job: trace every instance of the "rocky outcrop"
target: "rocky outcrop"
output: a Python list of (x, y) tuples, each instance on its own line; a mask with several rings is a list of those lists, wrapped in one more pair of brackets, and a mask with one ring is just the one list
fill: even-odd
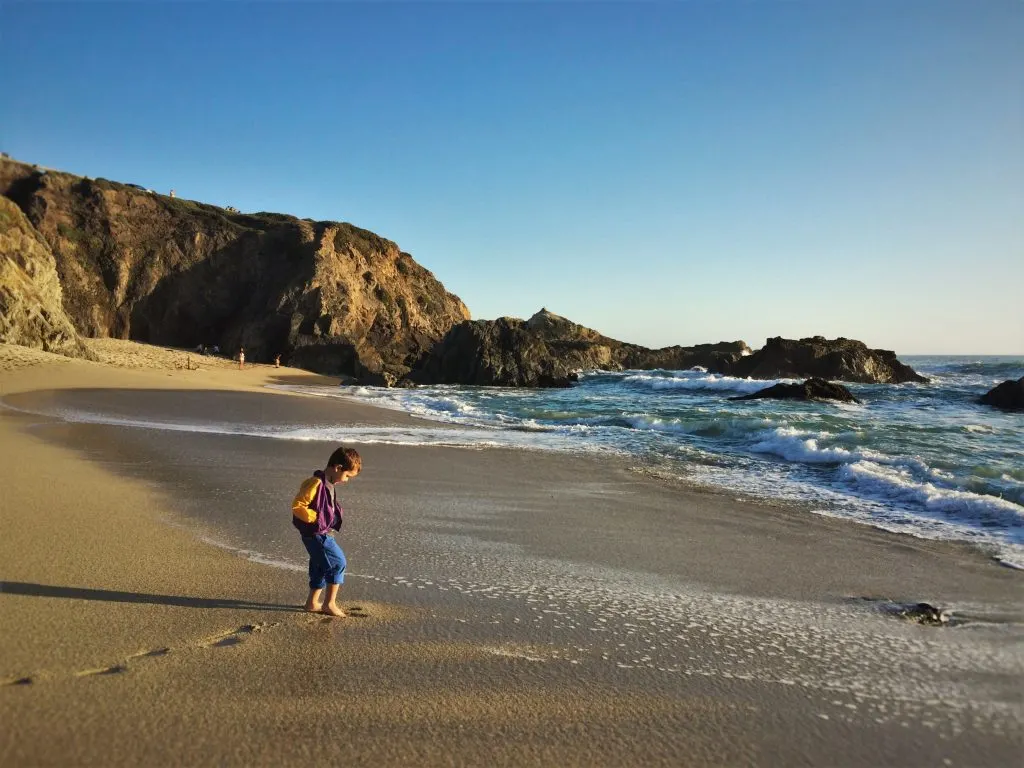
[(924, 602), (917, 603), (892, 603), (884, 609), (888, 612), (902, 619), (909, 621), (931, 626), (944, 626), (950, 624), (950, 613), (949, 609), (943, 609)]
[(726, 373), (740, 360), (751, 353), (749, 347), (742, 341), (695, 345), (690, 347), (674, 346), (656, 349), (650, 349), (630, 344), (623, 344), (618, 363), (622, 368), (644, 370), (658, 369), (673, 370), (686, 370), (698, 366), (705, 367), (709, 372), (722, 374)]
[(729, 375), (743, 378), (766, 379), (791, 378), (814, 378), (865, 383), (887, 383), (926, 382), (927, 379), (899, 361), (893, 351), (870, 349), (862, 342), (843, 338), (830, 340), (817, 336), (798, 340), (784, 339), (780, 337), (770, 338), (762, 349), (735, 362), (728, 370)]
[(489, 386), (562, 387), (570, 385), (580, 370), (621, 370), (625, 368), (687, 368), (697, 365), (718, 369), (729, 365), (749, 350), (742, 341), (695, 347), (672, 347), (661, 350), (652, 350), (615, 340), (542, 309), (527, 321), (508, 317), (490, 321), (468, 321), (456, 325), (410, 375), (408, 380), (414, 383), (472, 384)]
[(0, 342), (25, 346), (74, 357), (92, 357), (81, 341), (62, 305), (62, 291), (57, 272), (55, 259), (44, 240), (14, 203), (0, 196)]
[(0, 160), (0, 192), (13, 200), (50, 247), (63, 290), (63, 308), (78, 332), (89, 337), (115, 337), (179, 347), (216, 344), (229, 353), (244, 345), (249, 360), (269, 360), (280, 353), (284, 362), (320, 372), (386, 380), (401, 377), (455, 324), (470, 318), (466, 306), (396, 244), (349, 224), (267, 213), (245, 214), (195, 202), (151, 193), (137, 186), (46, 171), (9, 160)]
[(800, 383), (780, 383), (747, 395), (730, 397), (729, 400), (777, 399), (814, 400), (832, 400), (842, 402), (860, 403), (845, 386), (817, 378), (812, 378)]
[(1017, 380), (1007, 380), (993, 388), (979, 399), (980, 403), (1011, 411), (1024, 411), (1024, 376)]

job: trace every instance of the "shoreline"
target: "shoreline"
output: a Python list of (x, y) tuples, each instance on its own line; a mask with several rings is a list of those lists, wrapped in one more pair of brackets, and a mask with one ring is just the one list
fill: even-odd
[[(333, 394), (323, 388), (324, 396), (383, 407), (396, 412), (427, 413), (441, 431), (452, 430), (453, 444), (473, 444), (478, 438), (469, 430), (493, 423), (499, 434), (487, 444), (595, 456), (614, 454), (646, 476), (654, 477), (688, 490), (722, 494), (743, 503), (792, 508), (922, 540), (968, 544), (1005, 567), (1024, 571), (1024, 551), (1018, 534), (1021, 506), (1012, 489), (970, 487), (954, 467), (986, 477), (997, 477), (1001, 459), (992, 458), (1000, 446), (988, 446), (972, 459), (957, 446), (949, 467), (930, 453), (922, 458), (913, 452), (886, 454), (884, 447), (867, 443), (853, 447), (835, 436), (891, 429), (864, 413), (854, 418), (843, 412), (838, 425), (799, 422), (831, 416), (813, 413), (790, 414), (774, 411), (763, 418), (796, 420), (802, 425), (791, 430), (747, 431), (743, 445), (712, 445), (673, 438), (664, 443), (658, 435), (693, 425), (691, 415), (677, 417), (672, 405), (664, 414), (648, 401), (636, 407), (658, 424), (664, 417), (667, 427), (646, 429), (643, 422), (626, 436), (613, 429), (575, 434), (573, 424), (592, 425), (582, 405), (588, 394), (585, 387), (567, 407), (574, 417), (565, 422), (558, 413), (537, 428), (503, 424), (510, 418), (514, 423), (561, 407), (561, 399), (549, 400), (543, 393), (516, 395), (494, 407), (490, 398), (472, 390), (448, 391), (429, 387), (422, 393), (359, 391)], [(990, 425), (1000, 414), (962, 414), (966, 433), (1002, 434), (1004, 458), (1018, 453), (1012, 442), (1015, 424)], [(992, 483), (1013, 483), (1019, 472), (1003, 465), (1001, 477)], [(597, 409), (617, 427), (613, 411)], [(600, 389), (592, 393), (596, 398), (617, 396)], [(745, 417), (728, 412), (717, 415), (726, 420)], [(881, 395), (882, 410), (892, 405)]]
[[(1011, 623), (934, 628), (903, 622), (850, 600), (905, 584), (908, 597), (950, 596), (962, 604), (1012, 605), (1020, 590), (1017, 574), (974, 553), (872, 530), (864, 526), (677, 488), (586, 457), (552, 457), (525, 451), (365, 445), (365, 475), (345, 488), (343, 541), (352, 569), (340, 600), (354, 617), (331, 621), (296, 610), (306, 590), (302, 573), (245, 560), (248, 549), (298, 565), (300, 548), (284, 512), (300, 476), (321, 462), (327, 444), (69, 423), (0, 408), (0, 442), (15, 460), (0, 469), (13, 506), (5, 512), (3, 611), (17, 631), (0, 635), (0, 712), (12, 726), (0, 740), (0, 761), (37, 764), (306, 764), (314, 756), (357, 764), (447, 764), (712, 765), (811, 764), (858, 765), (995, 764), (1012, 759), (1022, 745), (1018, 616), (1003, 617)], [(277, 397), (258, 389), (272, 371), (152, 372), (63, 364), (0, 372), (2, 396), (65, 402), (76, 397), (152, 417), (167, 408), (285, 420), (324, 406), (318, 399)], [(304, 713), (328, 705), (340, 709), (337, 738), (306, 749)], [(63, 488), (60, 525), (51, 524), (49, 496), (34, 492), (40, 482)], [(335, 407), (338, 420), (393, 419), (345, 404)], [(234, 553), (196, 538), (205, 530)]]
[[(863, 544), (883, 554), (875, 560), (875, 568), (895, 569), (902, 577), (888, 580), (923, 586), (865, 589), (858, 593), (832, 591), (828, 599), (874, 599), (913, 603), (930, 602), (954, 611), (965, 598), (955, 579), (941, 579), (943, 586), (929, 590), (913, 572), (921, 565), (896, 562), (912, 554), (920, 558), (948, 560), (957, 569), (984, 574), (988, 567), (1018, 575), (1022, 572), (968, 542), (927, 539), (812, 510), (810, 506), (689, 483), (685, 478), (667, 477), (636, 466), (605, 467), (599, 455), (514, 448), (365, 443), (350, 441), (363, 452), (383, 453), (392, 464), (402, 453), (398, 463), (415, 464), (423, 453), (443, 455), (448, 463), (479, 463), (489, 467), (512, 460), (529, 467), (525, 472), (540, 472), (545, 464), (563, 467), (549, 482), (566, 483), (570, 477), (586, 476), (597, 485), (607, 485), (603, 474), (630, 490), (647, 486), (665, 508), (681, 503), (709, 510), (699, 517), (707, 532), (714, 532), (728, 515), (732, 527), (769, 532), (776, 547), (789, 548), (792, 560), (817, 558), (830, 562), (829, 569), (820, 568), (803, 580), (817, 584), (831, 583), (827, 571), (843, 559), (842, 550), (849, 544)], [(114, 403), (106, 389), (77, 389), (69, 390), (34, 390), (0, 397), (0, 404), (25, 415), (54, 420), (59, 432), (79, 432), (79, 436), (57, 439), (57, 445), (81, 444), (88, 432), (124, 430), (160, 433), (187, 446), (194, 438), (231, 442), (253, 440), (263, 444), (259, 452), (267, 454), (305, 452), (323, 440), (281, 440), (270, 435), (215, 432), (208, 433), (135, 423), (126, 425), (115, 422), (65, 420), (58, 414), (46, 413), (84, 404), (91, 408), (122, 407), (125, 413), (142, 413), (167, 418), (172, 411), (182, 413), (189, 424), (215, 414), (275, 419), (261, 404), (266, 393), (259, 389), (252, 392), (120, 389)], [(756, 547), (748, 545), (743, 555), (729, 554), (727, 546), (717, 545), (717, 559), (702, 558), (699, 552), (690, 553), (702, 564), (685, 575), (713, 590), (727, 588), (737, 594), (756, 596), (805, 596), (813, 591), (806, 584), (794, 592), (781, 591), (773, 581), (770, 566), (764, 566), (761, 574), (738, 580), (727, 571), (739, 572), (740, 562), (757, 557)], [(314, 415), (322, 418), (325, 406), (359, 425), (435, 428), (438, 423), (358, 401), (299, 396), (308, 403), (290, 405), (280, 423), (294, 424)], [(285, 561), (246, 542), (222, 544), (228, 551), (251, 552), (257, 560)], [(1024, 622), (1024, 609), (1012, 612), (1012, 596), (1004, 595), (990, 613)], [(815, 541), (812, 546), (788, 544), (786, 536)], [(184, 526), (202, 522), (201, 512), (185, 518)], [(101, 440), (82, 452), (87, 461)], [(203, 535), (220, 545), (218, 535), (207, 530)], [(968, 597), (972, 612), (978, 613), (977, 598)], [(132, 445), (141, 446), (150, 440), (140, 436)], [(855, 570), (852, 562), (845, 566), (847, 573)], [(630, 560), (620, 554), (619, 564)], [(407, 492), (412, 505), (414, 493)]]
[[(362, 452), (383, 455), (387, 464), (400, 466), (440, 460), (451, 465), (480, 465), (480, 474), (491, 474), (497, 464), (518, 463), (524, 474), (544, 473), (545, 465), (555, 468), (546, 483), (563, 486), (580, 477), (603, 490), (614, 486), (657, 499), (653, 507), (663, 509), (659, 524), (679, 526), (672, 508), (681, 504), (697, 507), (700, 513), (685, 518), (686, 525), (700, 524), (703, 538), (717, 540), (712, 557), (674, 541), (674, 552), (687, 552), (685, 573), (645, 564), (652, 576), (667, 572), (711, 590), (742, 596), (822, 601), (863, 600), (936, 603), (940, 608), (958, 610), (964, 602), (975, 615), (1011, 616), (1013, 621), (1024, 622), (1024, 610), (1013, 610), (1018, 571), (968, 543), (925, 539), (813, 511), (807, 506), (751, 497), (650, 474), (634, 467), (607, 467), (594, 455), (490, 447), (482, 448), (354, 443)], [(129, 441), (135, 453), (148, 442), (176, 442), (188, 447), (197, 438), (216, 443), (207, 460), (235, 451), (230, 445), (256, 441), (254, 453), (267, 455), (311, 452), (324, 441), (283, 441), (267, 436), (181, 431), (134, 425), (127, 428), (140, 434)], [(158, 415), (162, 408), (197, 407), (224, 415), (223, 401), (242, 402), (244, 407), (226, 410), (236, 413), (253, 410), (263, 393), (119, 390), (117, 400), (142, 400), (128, 409)], [(119, 444), (127, 439), (89, 437), (93, 433), (117, 434), (126, 427), (117, 424), (64, 421), (53, 415), (42, 417), (57, 420), (57, 431), (78, 434), (55, 439), (57, 445), (78, 444), (88, 461), (104, 443)], [(209, 542), (260, 561), (298, 564), (246, 541), (229, 541), (198, 512), (182, 517), (181, 527), (204, 524), (202, 535)], [(363, 403), (347, 401), (336, 409), (358, 423), (393, 425), (403, 422), (429, 429), (436, 423)], [(60, 408), (69, 395), (86, 395), (94, 407), (104, 400), (105, 390), (38, 390), (2, 399)], [(759, 544), (750, 542), (751, 532), (766, 533), (779, 553), (775, 559), (788, 562), (788, 587), (773, 579), (774, 559), (757, 566)], [(991, 584), (993, 594), (1002, 594), (989, 610), (979, 604), (978, 590), (961, 589), (960, 579), (980, 576)], [(645, 557), (635, 548), (594, 563), (609, 567), (633, 567)], [(874, 565), (854, 564), (842, 551), (857, 545), (874, 551)], [(945, 561), (956, 568), (953, 578), (945, 578), (929, 561)], [(880, 569), (890, 574), (886, 579), (850, 577), (858, 568), (876, 573)], [(405, 489), (404, 504), (415, 505), (416, 489)], [(309, 414), (306, 405), (291, 404), (287, 411)], [(446, 493), (458, 497), (460, 483), (456, 481)], [(649, 529), (644, 547), (657, 537), (657, 530)], [(838, 582), (830, 577), (831, 570), (847, 574)], [(860, 591), (840, 588), (845, 584), (860, 584)], [(724, 519), (737, 533), (721, 531)], [(923, 567), (928, 575), (922, 579), (916, 572)], [(113, 463), (122, 466), (127, 459), (122, 456)], [(191, 396), (190, 406), (183, 403), (183, 396)], [(322, 402), (312, 409), (321, 414)]]
[[(808, 518), (839, 526), (839, 535), (852, 535), (859, 530), (868, 530), (893, 539), (893, 547), (920, 548), (961, 560), (976, 558), (1024, 575), (1024, 569), (1004, 560), (996, 553), (970, 541), (928, 538), (863, 520), (852, 519), (817, 508), (815, 502), (758, 496), (750, 492), (719, 487), (642, 465), (621, 467), (632, 474), (686, 496), (702, 497), (717, 505), (735, 504), (783, 516), (787, 523), (797, 523)], [(317, 405), (298, 410), (299, 416), (279, 423), (291, 426), (305, 418), (320, 417), (324, 406), (338, 409), (351, 427), (412, 427), (425, 430), (444, 430), (449, 423), (420, 417), (399, 409), (379, 406), (352, 396), (333, 397), (277, 388), (272, 384), (249, 390), (254, 399), (268, 393), (309, 399)], [(0, 407), (62, 420), (62, 416), (47, 411), (64, 408), (109, 408), (111, 404), (104, 401), (104, 390), (75, 388), (73, 401), (68, 402), (67, 391), (42, 389), (0, 395)], [(199, 390), (195, 392), (169, 390), (161, 392), (161, 402), (146, 404), (145, 413), (161, 415), (164, 421), (159, 424), (135, 423), (119, 424), (115, 421), (69, 419), (67, 423), (106, 424), (123, 428), (176, 431), (173, 419), (184, 410), (182, 398), (228, 397), (233, 390)], [(395, 444), (411, 450), (430, 450), (439, 448), (470, 451), (523, 451), (597, 465), (603, 460), (598, 452), (535, 448), (528, 446), (480, 446)], [(265, 411), (250, 404), (237, 407), (239, 399), (236, 394), (229, 397), (236, 406), (227, 411), (232, 418), (266, 419)], [(194, 434), (238, 434), (255, 439), (282, 440), (273, 434), (212, 431)], [(186, 427), (208, 418), (209, 412), (184, 420)], [(357, 446), (390, 444), (361, 441), (358, 436), (348, 441)], [(128, 389), (121, 391), (126, 398), (143, 393)], [(456, 424), (459, 430), (476, 431), (482, 428)], [(295, 438), (295, 442), (318, 442), (317, 438)], [(140, 411), (137, 407), (128, 411), (137, 418)]]

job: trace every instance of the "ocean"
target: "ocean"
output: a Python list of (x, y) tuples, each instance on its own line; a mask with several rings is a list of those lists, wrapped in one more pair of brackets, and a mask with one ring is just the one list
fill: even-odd
[(456, 386), (428, 386), (409, 389), (354, 386), (328, 387), (272, 385), (276, 388), (328, 398), (354, 399), (434, 421), (429, 427), (337, 424), (323, 421), (291, 424), (233, 421), (156, 420), (64, 408), (59, 415), (68, 420), (202, 433), (247, 435), (284, 440), (496, 448), (590, 454), (640, 472), (750, 499), (794, 504), (812, 514), (831, 516), (919, 538), (968, 542), (1007, 566), (1024, 570), (1024, 414), (1005, 412), (977, 403), (978, 397), (1000, 382), (1024, 376), (1024, 357), (906, 356), (901, 359), (931, 380), (927, 383), (846, 385), (862, 404), (762, 400), (730, 401), (729, 396), (756, 391), (777, 382), (731, 378), (696, 369), (583, 373), (578, 384), (566, 389), (527, 389)]
[(286, 387), (321, 396), (352, 398), (440, 422), (437, 429), (344, 428), (326, 424), (299, 425), (273, 432), (279, 438), (510, 448), (594, 453), (652, 474), (722, 491), (805, 506), (809, 513), (833, 516), (912, 536), (972, 543), (1008, 566), (1024, 569), (1024, 416), (977, 404), (977, 398), (997, 383), (1024, 375), (1024, 357), (908, 356), (901, 359), (931, 380), (927, 384), (845, 384), (863, 404), (806, 403), (768, 400), (730, 401), (729, 396), (756, 391), (777, 382), (719, 376), (700, 369), (585, 373), (570, 389), (507, 389), (459, 386), (432, 386), (413, 389)]

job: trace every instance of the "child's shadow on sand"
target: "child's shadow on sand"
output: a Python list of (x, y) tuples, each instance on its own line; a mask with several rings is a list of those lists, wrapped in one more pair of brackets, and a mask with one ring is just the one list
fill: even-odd
[(5, 581), (0, 583), (0, 594), (12, 594), (42, 597), (129, 603), (147, 603), (182, 607), (216, 609), (233, 609), (295, 612), (301, 610), (300, 606), (216, 598), (207, 598), (130, 592)]

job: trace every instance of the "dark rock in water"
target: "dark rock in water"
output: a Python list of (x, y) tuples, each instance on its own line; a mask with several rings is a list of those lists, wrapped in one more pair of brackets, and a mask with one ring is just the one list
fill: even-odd
[(789, 384), (780, 383), (754, 393), (741, 396), (730, 397), (729, 400), (748, 400), (768, 398), (775, 399), (820, 400), (833, 400), (843, 402), (860, 403), (845, 386), (817, 378), (812, 378), (800, 383)]
[(958, 619), (954, 619), (949, 609), (942, 609), (925, 602), (914, 603), (893, 601), (887, 598), (873, 597), (856, 598), (872, 605), (875, 609), (892, 616), (926, 625), (939, 626), (947, 626), (963, 623)]
[(348, 223), (311, 221), (276, 213), (243, 214), (203, 203), (146, 192), (134, 186), (57, 172), (42, 173), (27, 164), (0, 158), (0, 193), (18, 206), (54, 257), (62, 295), (61, 307), (79, 335), (113, 337), (186, 348), (216, 344), (233, 355), (243, 345), (250, 361), (269, 361), (279, 354), (291, 364), (324, 373), (355, 375), (385, 382), (405, 374), (454, 324), (470, 318), (465, 304), (394, 243)]
[(526, 321), (507, 317), (491, 321), (467, 321), (454, 326), (430, 354), (417, 364), (407, 379), (418, 384), (466, 384), (492, 386), (546, 387), (565, 387), (577, 380), (577, 372), (583, 370), (621, 370), (625, 368), (687, 368), (698, 365), (717, 370), (723, 369), (750, 350), (743, 342), (711, 344), (694, 347), (671, 347), (655, 350), (620, 342), (543, 309)]
[(949, 623), (949, 617), (947, 612), (929, 604), (921, 602), (914, 604), (896, 604), (890, 609), (896, 616), (923, 624), (934, 625), (943, 625)]
[(1015, 381), (1007, 380), (993, 388), (979, 399), (980, 403), (1008, 410), (1017, 411), (1024, 411), (1024, 376)]
[(766, 379), (789, 378), (815, 378), (866, 383), (926, 382), (927, 379), (899, 361), (893, 351), (869, 349), (863, 342), (842, 338), (832, 340), (816, 337), (793, 340), (776, 337), (769, 339), (764, 347), (751, 355), (740, 358), (727, 369), (729, 375), (745, 378)]

